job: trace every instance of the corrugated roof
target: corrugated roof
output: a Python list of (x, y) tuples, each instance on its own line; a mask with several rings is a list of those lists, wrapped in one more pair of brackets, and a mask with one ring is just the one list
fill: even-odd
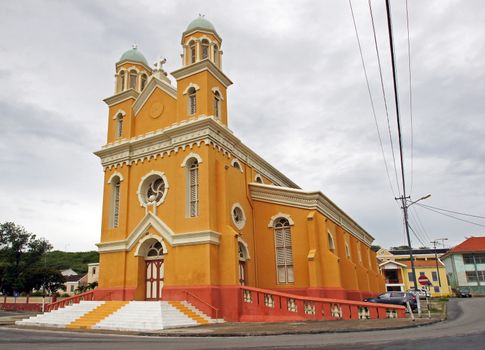
[(460, 244), (456, 246), (449, 251), (449, 253), (453, 253), (474, 252), (485, 252), (485, 237), (471, 237), (466, 240)]

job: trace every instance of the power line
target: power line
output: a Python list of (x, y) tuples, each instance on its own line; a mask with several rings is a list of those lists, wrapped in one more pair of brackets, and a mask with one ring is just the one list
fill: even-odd
[(401, 195), (399, 187), (400, 185), (398, 175), (394, 150), (394, 146), (392, 136), (390, 124), (390, 120), (388, 107), (386, 94), (385, 91), (383, 79), (382, 68), (377, 40), (376, 33), (374, 18), (372, 9), (371, 0), (368, 0), (368, 2), (371, 19), (373, 34), (374, 41), (377, 59), (379, 72), (381, 89), (383, 97), (384, 105), (386, 114), (388, 131), (393, 161), (393, 165), (395, 174), (396, 182), (399, 195)]
[(413, 208), (414, 213), (418, 222), (418, 223), (422, 229), (426, 236), (428, 241), (431, 241), (431, 237), (427, 234), (427, 231), (422, 223), (421, 219), (420, 219), (418, 211), (417, 212), (416, 208)]
[(407, 37), (408, 59), (409, 81), (409, 103), (411, 134), (411, 177), (410, 194), (412, 194), (414, 181), (413, 170), (414, 167), (413, 162), (414, 147), (413, 124), (413, 115), (412, 82), (411, 57), (410, 39), (409, 20), (408, 0), (406, 0), (406, 17)]
[(464, 216), (472, 217), (476, 218), (485, 219), (485, 217), (476, 215), (468, 214), (450, 210), (440, 208), (432, 206), (419, 203), (420, 206), (446, 212), (451, 213), (452, 213)]
[(463, 219), (447, 214), (444, 213), (437, 210), (432, 209), (429, 207), (419, 204), (418, 205), (423, 208), (434, 212), (457, 220), (469, 223), (477, 226), (484, 227), (485, 227), (485, 225), (484, 225), (467, 220)]
[(417, 234), (411, 226), (409, 226), (409, 227), (411, 231), (419, 242), (421, 243), (422, 247), (425, 247), (426, 245)]
[[(379, 140), (382, 155), (391, 192), (396, 196), (389, 172), (388, 164), (387, 163), (383, 146), (382, 139), (378, 123), (376, 114), (375, 107), (371, 91), (363, 54), (357, 27), (353, 9), (351, 2), (351, 0), (349, 0), (349, 4), (352, 16), (353, 23), (358, 45), (363, 69), (366, 81), (367, 88), (370, 100), (372, 112), (374, 119)], [(399, 187), (398, 188), (398, 194), (399, 192)], [(397, 185), (399, 186), (399, 181)]]

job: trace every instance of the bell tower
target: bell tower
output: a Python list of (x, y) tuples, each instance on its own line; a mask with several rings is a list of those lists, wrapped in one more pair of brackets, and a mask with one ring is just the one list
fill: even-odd
[(233, 83), (222, 71), (222, 53), (221, 48), (222, 40), (211, 23), (205, 19), (203, 15), (199, 15), (199, 17), (192, 21), (182, 35), (181, 43), (183, 48), (182, 59), (182, 67), (171, 74), (177, 79), (177, 120), (180, 121), (201, 116), (210, 116), (227, 126), (227, 87)]

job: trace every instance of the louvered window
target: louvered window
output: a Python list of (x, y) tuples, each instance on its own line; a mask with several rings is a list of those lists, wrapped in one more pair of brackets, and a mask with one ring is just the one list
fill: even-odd
[(111, 214), (112, 220), (112, 227), (115, 228), (119, 226), (119, 218), (120, 196), (120, 179), (117, 177), (112, 180), (112, 215)]
[(214, 116), (219, 119), (220, 117), (220, 103), (221, 97), (219, 92), (217, 90), (214, 94)]
[(122, 136), (123, 128), (123, 115), (119, 114), (116, 119), (117, 125), (116, 131), (116, 135), (117, 137), (121, 137)]
[(131, 70), (129, 75), (130, 79), (130, 86), (129, 84), (130, 89), (136, 89), (137, 81), (137, 72), (133, 70)]
[(198, 175), (198, 163), (196, 159), (193, 159), (191, 164), (188, 170), (188, 188), (189, 194), (188, 192), (189, 216), (194, 217), (198, 216), (198, 204), (199, 200), (198, 193), (199, 182)]
[(190, 63), (195, 63), (196, 59), (196, 48), (194, 40), (189, 43), (190, 57)]
[(291, 231), (290, 226), (288, 220), (284, 218), (280, 218), (275, 221), (274, 230), (275, 240), (276, 262), (278, 279), (278, 283), (290, 283), (294, 282), (293, 267), (292, 244), (291, 235)]
[(194, 87), (191, 87), (188, 92), (188, 114), (191, 115), (195, 114), (196, 112), (196, 91)]
[(208, 40), (204, 39), (203, 39), (201, 43), (202, 45), (202, 59), (207, 59), (209, 55), (209, 44)]

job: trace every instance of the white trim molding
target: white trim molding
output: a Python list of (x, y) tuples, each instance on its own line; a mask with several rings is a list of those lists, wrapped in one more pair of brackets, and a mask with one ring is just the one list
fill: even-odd
[(190, 88), (194, 88), (196, 91), (200, 90), (200, 87), (196, 84), (191, 82), (185, 89), (183, 92), (183, 95), (186, 95), (188, 92)]
[[(235, 158), (231, 160), (231, 166), (235, 168), (239, 169), (239, 170), (242, 174), (244, 171), (240, 161)], [(236, 165), (237, 163), (237, 167)]]
[[(240, 204), (241, 203), (234, 203), (232, 206), (230, 214), (231, 214), (231, 218), (234, 225), (234, 226), (240, 230), (241, 230), (244, 228), (247, 219), (244, 210)], [(234, 217), (234, 210), (238, 207), (241, 211), (243, 217), (241, 218), (243, 219), (238, 222), (237, 223)]]
[(195, 158), (197, 160), (198, 164), (201, 164), (203, 162), (201, 156), (198, 154), (194, 152), (191, 152), (185, 157), (181, 164), (181, 167), (186, 167), (187, 161), (191, 159), (191, 158)]
[(223, 102), (224, 100), (224, 98), (222, 92), (218, 86), (214, 87), (210, 90), (215, 94), (215, 92), (218, 92), (220, 97)]
[(249, 183), (251, 199), (258, 201), (278, 204), (305, 209), (316, 210), (343, 228), (349, 233), (369, 247), (375, 239), (366, 231), (348, 215), (330, 200), (330, 199), (320, 192), (308, 192), (300, 189), (253, 183)]
[(284, 218), (288, 220), (290, 226), (292, 226), (294, 225), (294, 221), (293, 220), (289, 214), (287, 214), (279, 212), (271, 217), (269, 222), (268, 224), (268, 228), (273, 228), (274, 226), (274, 221), (278, 219), (279, 218)]
[[(138, 243), (134, 253), (135, 256), (139, 256), (146, 257), (147, 253), (146, 250), (149, 246), (148, 245), (144, 245), (144, 243), (150, 240), (155, 240), (161, 244), (163, 249), (163, 255), (167, 255), (168, 251), (164, 241), (162, 237), (158, 235), (152, 234), (148, 234), (144, 236), (138, 241)], [(142, 251), (143, 248), (146, 251)]]
[(126, 116), (126, 112), (124, 110), (120, 109), (118, 109), (113, 115), (112, 119), (116, 120), (121, 113), (121, 116), (124, 117)]
[(101, 158), (101, 163), (105, 169), (126, 165), (130, 166), (141, 161), (169, 156), (187, 148), (199, 147), (203, 144), (223, 153), (225, 157), (236, 157), (273, 183), (287, 187), (300, 188), (296, 184), (244, 144), (224, 125), (212, 117), (202, 115), (187, 120), (175, 123), (169, 126), (128, 139), (117, 140), (104, 146), (94, 154)]
[(121, 173), (120, 173), (116, 171), (110, 176), (110, 177), (107, 182), (109, 184), (111, 184), (114, 178), (114, 177), (118, 177), (120, 182), (122, 182), (124, 179)]
[[(115, 241), (97, 243), (98, 251), (102, 253), (125, 251), (131, 251), (134, 246), (148, 233), (148, 236), (155, 234), (149, 232), (152, 229), (166, 242), (172, 247), (188, 245), (210, 244), (219, 245), (221, 234), (217, 232), (213, 231), (187, 232), (175, 234), (163, 221), (153, 214), (148, 212), (126, 239)], [(138, 248), (135, 252), (139, 252)], [(164, 245), (164, 252), (166, 248)]]
[(146, 208), (149, 204), (145, 200), (145, 195), (144, 193), (150, 181), (148, 179), (158, 177), (163, 179), (165, 186), (163, 196), (155, 203), (157, 207), (164, 202), (168, 192), (169, 186), (167, 179), (164, 172), (163, 172), (153, 170), (143, 176), (140, 181), (138, 186), (137, 193), (136, 191), (141, 206)]
[(241, 243), (245, 249), (245, 260), (250, 260), (251, 258), (249, 251), (249, 248), (247, 243), (239, 236), (237, 238), (238, 244)]

